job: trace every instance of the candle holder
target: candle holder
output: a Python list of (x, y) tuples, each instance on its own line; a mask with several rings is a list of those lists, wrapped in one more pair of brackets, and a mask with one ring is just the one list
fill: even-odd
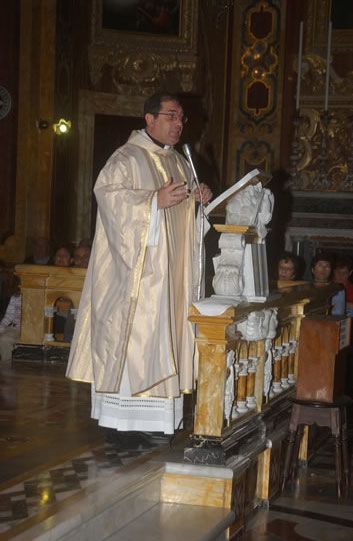
[(353, 115), (350, 115), (348, 118), (351, 125), (352, 132), (350, 140), (351, 141), (350, 146), (350, 151), (349, 155), (347, 159), (347, 175), (346, 179), (347, 183), (352, 183), (353, 185)]
[(299, 177), (298, 166), (299, 161), (301, 156), (300, 149), (300, 139), (299, 135), (300, 123), (300, 114), (299, 110), (297, 110), (293, 119), (294, 133), (292, 143), (292, 151), (289, 159), (290, 161), (290, 172), (291, 182), (294, 186)]
[(328, 130), (330, 122), (331, 117), (326, 109), (321, 116), (321, 141), (319, 159), (319, 172), (320, 186), (326, 188), (330, 187), (330, 182), (328, 176), (328, 162), (329, 158), (328, 153)]

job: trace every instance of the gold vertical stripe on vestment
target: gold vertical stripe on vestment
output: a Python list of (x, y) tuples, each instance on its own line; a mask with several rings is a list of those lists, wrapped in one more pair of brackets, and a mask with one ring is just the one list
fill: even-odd
[[(169, 223), (168, 214), (164, 208), (164, 219), (167, 248), (167, 261), (168, 283), (168, 319), (169, 337), (168, 335), (171, 357), (173, 362), (175, 374), (178, 374), (178, 370), (176, 361), (176, 357), (173, 345), (171, 317), (171, 306), (170, 291), (171, 285), (170, 270), (170, 260)], [(145, 153), (147, 154), (146, 158), (150, 160), (151, 168), (158, 172), (163, 182), (166, 183), (169, 179), (173, 177), (173, 170), (170, 166), (170, 161), (167, 156), (161, 156), (156, 153)]]
[(125, 365), (127, 353), (127, 350), (133, 322), (136, 310), (138, 295), (143, 269), (147, 246), (148, 231), (151, 218), (151, 210), (152, 200), (155, 192), (153, 191), (148, 198), (144, 207), (144, 219), (147, 224), (144, 228), (141, 238), (141, 250), (134, 270), (131, 290), (130, 303), (124, 341), (124, 346), (122, 350), (122, 360), (120, 373), (118, 374), (117, 383), (118, 389), (120, 386), (123, 372)]

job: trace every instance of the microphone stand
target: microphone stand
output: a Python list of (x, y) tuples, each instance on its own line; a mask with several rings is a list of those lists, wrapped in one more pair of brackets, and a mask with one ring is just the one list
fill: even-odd
[(204, 271), (204, 217), (205, 219), (204, 210), (204, 206), (202, 200), (202, 196), (199, 179), (194, 165), (190, 148), (189, 144), (184, 144), (182, 147), (185, 155), (191, 168), (194, 178), (194, 180), (198, 190), (200, 199), (200, 231), (199, 254), (198, 262), (199, 264), (199, 274), (197, 288), (197, 300), (200, 300), (201, 296), (202, 284), (202, 279)]
[[(197, 288), (197, 300), (201, 299), (202, 280), (204, 269), (204, 206), (202, 200), (202, 195), (200, 185), (195, 167), (193, 161), (190, 148), (188, 144), (184, 144), (182, 147), (185, 155), (191, 168), (200, 198), (200, 231), (199, 254), (198, 262), (199, 264), (199, 272)], [(196, 407), (195, 386), (194, 382), (195, 378), (195, 352), (196, 342), (194, 342), (194, 352), (192, 360), (192, 426), (194, 426), (195, 409)], [(196, 324), (195, 326), (195, 337), (196, 335)]]

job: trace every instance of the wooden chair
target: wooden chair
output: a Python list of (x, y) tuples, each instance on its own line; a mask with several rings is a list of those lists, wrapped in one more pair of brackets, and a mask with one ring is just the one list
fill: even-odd
[(293, 477), (295, 476), (297, 459), (300, 443), (300, 427), (303, 425), (310, 426), (314, 424), (325, 427), (329, 427), (335, 439), (335, 453), (336, 471), (337, 493), (340, 499), (342, 492), (342, 481), (344, 481), (345, 490), (348, 490), (350, 478), (350, 460), (348, 448), (347, 433), (347, 406), (351, 405), (353, 402), (349, 397), (341, 397), (332, 402), (317, 402), (309, 400), (290, 399), (293, 403), (293, 405), (289, 427), (289, 431), (288, 444), (286, 453), (282, 483), (282, 492), (284, 489), (291, 471)]

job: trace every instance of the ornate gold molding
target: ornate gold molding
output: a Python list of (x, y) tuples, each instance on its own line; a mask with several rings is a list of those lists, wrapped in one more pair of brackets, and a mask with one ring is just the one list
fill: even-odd
[(112, 82), (118, 92), (126, 95), (143, 92), (149, 94), (159, 87), (169, 74), (174, 74), (182, 91), (189, 92), (193, 90), (197, 55), (197, 36), (198, 0), (181, 0), (180, 5), (179, 35), (169, 35), (125, 32), (102, 28), (102, 0), (94, 0), (92, 8), (91, 43), (89, 49), (89, 59), (90, 75), (93, 86), (97, 88), (101, 80), (104, 67), (107, 66), (112, 69)]
[(279, 153), (280, 145), (282, 92), (286, 7), (279, 1), (258, 0), (250, 3), (243, 1), (235, 4), (234, 34), (236, 43), (234, 47), (240, 63), (239, 76), (233, 75), (235, 81), (231, 99), (234, 104), (231, 108), (229, 138), (229, 155), (228, 172), (229, 180), (234, 178), (234, 174), (239, 177), (255, 167), (259, 167), (269, 172), (278, 167), (280, 159)]
[[(305, 51), (318, 52), (326, 51), (327, 43), (328, 25), (330, 18), (332, 0), (312, 0), (306, 3), (307, 7), (305, 22)], [(332, 38), (332, 52), (348, 52), (353, 51), (353, 30), (349, 29), (333, 29)]]
[(322, 191), (324, 189), (320, 176), (320, 165), (323, 130), (327, 129), (327, 147), (326, 151), (327, 167), (327, 179), (325, 189), (333, 192), (341, 191), (352, 192), (353, 188), (349, 173), (349, 164), (352, 152), (352, 119), (349, 115), (349, 109), (337, 109), (330, 113), (329, 121), (326, 127), (323, 123), (318, 111), (313, 108), (303, 108), (301, 111), (299, 133), (300, 159), (297, 165), (298, 173), (292, 186), (296, 190)]
[[(302, 77), (303, 83), (303, 101), (307, 100), (309, 96), (316, 97), (321, 95), (322, 105), (324, 92), (326, 71), (326, 61), (322, 56), (315, 54), (306, 54), (303, 58), (303, 73)], [(347, 105), (352, 104), (353, 84), (353, 72), (349, 72), (345, 77), (340, 77), (331, 65), (330, 68), (330, 103), (335, 101), (336, 99), (341, 102), (346, 97)]]

